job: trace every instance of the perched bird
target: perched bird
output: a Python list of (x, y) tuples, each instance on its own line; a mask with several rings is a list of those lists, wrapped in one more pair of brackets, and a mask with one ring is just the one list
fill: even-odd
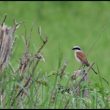
[[(83, 65), (89, 67), (90, 65), (90, 63), (89, 63), (85, 54), (81, 49), (79, 46), (75, 46), (71, 49), (75, 51), (75, 59)], [(92, 67), (91, 69), (97, 74), (97, 73)]]

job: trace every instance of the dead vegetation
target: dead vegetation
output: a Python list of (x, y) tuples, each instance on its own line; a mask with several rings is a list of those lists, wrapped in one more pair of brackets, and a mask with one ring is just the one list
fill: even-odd
[[(48, 86), (50, 82), (46, 82), (46, 81), (39, 78), (39, 74), (35, 81), (34, 78), (35, 73), (40, 61), (45, 59), (41, 52), (48, 42), (48, 37), (46, 36), (42, 36), (41, 27), (38, 27), (38, 32), (42, 43), (39, 47), (37, 51), (32, 54), (31, 54), (29, 49), (30, 45), (30, 41), (31, 39), (26, 36), (26, 33), (24, 39), (24, 52), (21, 58), (19, 63), (19, 67), (16, 69), (14, 69), (13, 73), (14, 75), (19, 74), (20, 74), (20, 82), (23, 82), (23, 86), (21, 87), (17, 85), (13, 86), (12, 95), (10, 99), (10, 105), (12, 109), (13, 107), (13, 106), (18, 104), (19, 103), (18, 99), (20, 98), (18, 97), (26, 97), (28, 96), (27, 92), (30, 88), (33, 83), (33, 81), (35, 82), (39, 85), (38, 87), (39, 89), (41, 85)], [(64, 99), (66, 100), (64, 104), (63, 108), (69, 108), (69, 105), (72, 97), (77, 97), (81, 95), (81, 93), (83, 97), (88, 97), (89, 95), (89, 91), (87, 86), (82, 86), (82, 84), (83, 82), (89, 85), (88, 75), (94, 63), (87, 69), (86, 68), (82, 68), (79, 70), (74, 71), (71, 76), (68, 76), (68, 82), (65, 87), (63, 84), (62, 86), (62, 82), (67, 74), (66, 69), (68, 65), (67, 62), (64, 62), (63, 65), (58, 68), (58, 70), (50, 75), (45, 76), (47, 80), (48, 79), (52, 77), (55, 77), (55, 84), (54, 84), (49, 96), (50, 97), (48, 103), (48, 109), (52, 105), (56, 104), (57, 102), (58, 94), (61, 93), (62, 95), (62, 99), (59, 101), (63, 102)], [(0, 26), (0, 72), (4, 70), (7, 64), (8, 66), (9, 62), (9, 58), (12, 50), (14, 39), (14, 34), (17, 28), (21, 23), (16, 23), (14, 20), (14, 26), (10, 28), (6, 25), (5, 26), (6, 15), (3, 21)], [(0, 93), (1, 101), (3, 103), (4, 107), (8, 104), (7, 103), (5, 100), (6, 97), (5, 97), (3, 89), (2, 88)], [(70, 94), (70, 96), (68, 99), (63, 98), (65, 97), (65, 93)], [(24, 74), (26, 74), (28, 73), (27, 77), (24, 77)], [(37, 93), (36, 95), (38, 95)]]
[(14, 25), (11, 27), (7, 27), (9, 26), (5, 25), (5, 21), (7, 16), (6, 14), (5, 16), (2, 23), (1, 22), (0, 29), (0, 72), (2, 72), (4, 68), (8, 65), (8, 62), (12, 49), (15, 37), (14, 38), (14, 34), (16, 30), (20, 24), (21, 23), (16, 23), (16, 21), (14, 21)]

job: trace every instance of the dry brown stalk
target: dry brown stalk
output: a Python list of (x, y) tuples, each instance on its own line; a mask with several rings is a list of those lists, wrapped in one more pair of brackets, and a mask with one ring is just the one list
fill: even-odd
[(66, 67), (67, 67), (67, 63), (65, 61), (64, 64), (61, 70), (60, 74), (60, 78), (62, 78), (64, 76)]
[(8, 64), (9, 58), (12, 51), (12, 49), (15, 37), (14, 38), (14, 34), (16, 30), (18, 25), (21, 25), (18, 23), (14, 23), (13, 27), (7, 27), (9, 26), (5, 25), (5, 21), (7, 16), (5, 15), (4, 19), (0, 26), (0, 71), (1, 73)]
[[(30, 80), (31, 81), (34, 74), (36, 68), (39, 62), (43, 57), (40, 53), (41, 51), (44, 47), (48, 40), (46, 36), (46, 39), (42, 39), (43, 44), (40, 46), (36, 54), (35, 53), (33, 57), (32, 57), (30, 62), (28, 63), (30, 63), (29, 67), (30, 67), (34, 60), (36, 61), (35, 65), (34, 63), (34, 68), (33, 66), (31, 74), (30, 76), (27, 80), (22, 89), (19, 90), (18, 93), (15, 98), (14, 98), (12, 103), (10, 104), (13, 105), (15, 101), (20, 95), (24, 93), (24, 88), (25, 88), (30, 84)], [(35, 59), (38, 59), (36, 60)]]
[[(84, 70), (79, 72), (82, 72), (79, 74), (83, 74), (82, 78), (81, 79), (78, 83), (76, 87), (75, 88), (75, 89), (77, 92), (78, 95), (80, 92), (80, 85), (82, 81), (86, 81), (87, 83), (88, 78), (87, 80), (87, 76), (92, 67), (93, 67), (94, 63), (92, 63), (87, 70), (87, 71)], [(83, 90), (83, 95), (86, 96), (88, 95), (88, 91), (87, 90)]]

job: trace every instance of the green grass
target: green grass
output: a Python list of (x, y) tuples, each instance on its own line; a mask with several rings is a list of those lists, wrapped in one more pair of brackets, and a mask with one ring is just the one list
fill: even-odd
[[(78, 45), (84, 50), (88, 57), (88, 59), (91, 63), (95, 62), (98, 66), (101, 75), (110, 82), (109, 79), (110, 79), (109, 70), (110, 64), (109, 59), (109, 55), (110, 45), (109, 47), (110, 36), (109, 38), (110, 33), (109, 28), (110, 30), (110, 3), (108, 2), (65, 2), (44, 2), (38, 1), (40, 2), (0, 2), (0, 19), (2, 19), (5, 12), (8, 16), (6, 22), (7, 25), (11, 26), (14, 18), (17, 21), (24, 21), (24, 23), (17, 31), (15, 36), (17, 37), (13, 50), (14, 50), (12, 55), (10, 61), (14, 69), (18, 68), (19, 63), (19, 59), (22, 55), (24, 51), (24, 46), (22, 38), (25, 34), (25, 28), (26, 26), (27, 33), (27, 37), (29, 37), (31, 28), (33, 25), (33, 29), (31, 37), (31, 43), (30, 50), (35, 53), (41, 44), (42, 43), (39, 37), (37, 30), (38, 26), (41, 26), (44, 36), (48, 36), (48, 43), (44, 48), (42, 52), (45, 58), (45, 63), (41, 61), (36, 70), (35, 78), (37, 78), (37, 75), (40, 74), (38, 77), (39, 80), (47, 80), (48, 86), (39, 85), (34, 82), (28, 91), (28, 96), (19, 97), (17, 102), (13, 108), (64, 108), (68, 100), (71, 99), (67, 107), (68, 108), (110, 108), (109, 103), (105, 99), (107, 95), (106, 91), (110, 95), (109, 87), (104, 81), (100, 79), (99, 74), (97, 77), (91, 70), (89, 77), (91, 84), (89, 87), (90, 91), (90, 97), (87, 102), (87, 100), (81, 96), (80, 97), (68, 95), (63, 95), (59, 93), (57, 94), (57, 98), (55, 103), (49, 104), (51, 93), (54, 88), (54, 84), (56, 81), (54, 76), (47, 78), (47, 75), (57, 71), (59, 68), (59, 60), (62, 66), (66, 59), (67, 63), (67, 67), (65, 71), (67, 75), (61, 80), (61, 84), (65, 86), (68, 81), (69, 76), (73, 73), (73, 71), (77, 70), (80, 65), (75, 60), (73, 55), (73, 51), (71, 50), (74, 45)], [(5, 100), (7, 104), (5, 108), (10, 108), (10, 98), (12, 95), (16, 95), (16, 92), (12, 93), (14, 86), (18, 85), (23, 86), (21, 82), (19, 74), (14, 76), (9, 66), (8, 68), (4, 71), (4, 75), (0, 78), (2, 83), (1, 88), (4, 88), (4, 92), (5, 96), (7, 96)], [(0, 108), (4, 108), (4, 107), (0, 101)], [(28, 77), (29, 72), (24, 76)], [(96, 70), (97, 69), (95, 64), (94, 66)], [(70, 80), (70, 86), (72, 83)], [(78, 105), (77, 102), (81, 102)], [(59, 76), (57, 80), (59, 80)]]

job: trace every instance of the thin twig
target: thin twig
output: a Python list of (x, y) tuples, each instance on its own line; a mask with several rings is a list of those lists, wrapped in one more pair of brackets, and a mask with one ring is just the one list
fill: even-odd
[(42, 37), (41, 27), (39, 25), (38, 30), (38, 31), (41, 41), (43, 42), (42, 47), (41, 45), (37, 52), (37, 55), (39, 53), (47, 42), (47, 41), (48, 40), (46, 36), (45, 39)]
[(46, 36), (45, 40), (41, 40), (43, 41), (43, 43), (38, 50), (35, 55), (36, 56), (39, 52), (40, 54), (40, 52), (43, 48), (47, 42), (48, 40)]
[(61, 78), (62, 78), (65, 72), (66, 66), (67, 68), (67, 63), (65, 61), (64, 64), (61, 70), (60, 77)]
[(2, 28), (4, 23), (6, 20), (7, 16), (6, 13), (2, 22), (1, 24)]
[(13, 105), (15, 101), (20, 95), (22, 93), (23, 93), (24, 88), (26, 88), (29, 84), (31, 80), (35, 70), (40, 60), (38, 59), (35, 65), (32, 70), (32, 73), (24, 85), (22, 89), (20, 89), (18, 93), (11, 104), (13, 107)]
[(62, 78), (65, 72), (67, 65), (67, 63), (65, 61), (64, 64), (60, 71), (62, 71), (60, 73), (56, 72), (58, 73), (54, 72), (51, 74), (46, 77), (49, 77), (55, 75), (60, 75), (60, 78)]
[(15, 19), (14, 21), (13, 32), (13, 34), (16, 30), (23, 22), (21, 22), (17, 23)]
[(42, 44), (35, 55), (34, 54), (35, 58), (34, 56), (33, 58), (30, 65), (31, 65), (34, 59), (37, 58), (37, 60), (32, 70), (32, 73), (24, 85), (22, 89), (20, 89), (18, 93), (11, 104), (12, 105), (13, 105), (15, 101), (18, 97), (18, 95), (19, 97), (22, 92), (23, 94), (23, 88), (26, 88), (30, 82), (32, 77), (33, 77), (35, 70), (39, 62), (42, 57), (40, 56), (39, 55), (40, 52), (43, 48), (47, 42), (47, 36), (45, 40), (42, 40), (43, 44)]

